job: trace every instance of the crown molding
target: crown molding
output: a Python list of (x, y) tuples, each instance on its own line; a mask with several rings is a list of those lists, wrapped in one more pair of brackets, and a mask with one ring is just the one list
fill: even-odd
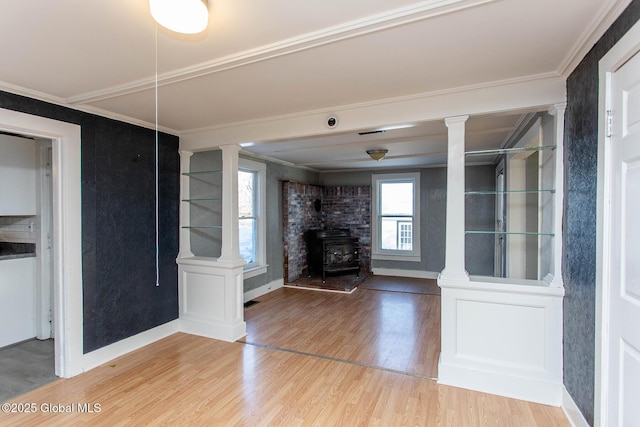
[[(156, 129), (155, 123), (139, 120), (128, 116), (115, 113), (98, 108), (86, 105), (81, 105), (69, 104), (65, 99), (41, 92), (14, 85), (4, 82), (0, 82), (0, 91), (22, 96), (56, 105), (78, 111), (95, 115), (154, 130)], [(180, 132), (174, 129), (158, 126), (158, 131), (176, 136), (179, 136)]]
[(574, 45), (559, 67), (559, 74), (568, 79), (568, 77), (607, 30), (623, 12), (631, 2), (633, 0), (607, 0), (599, 12), (589, 24), (585, 28), (581, 36)]
[[(313, 48), (415, 22), (455, 12), (499, 0), (427, 0), (409, 6), (351, 21), (342, 24), (259, 47), (166, 73), (157, 76), (157, 86), (164, 86), (255, 63)], [(73, 104), (90, 103), (151, 89), (156, 86), (156, 77), (155, 76), (100, 90), (77, 95), (66, 99), (66, 103)]]

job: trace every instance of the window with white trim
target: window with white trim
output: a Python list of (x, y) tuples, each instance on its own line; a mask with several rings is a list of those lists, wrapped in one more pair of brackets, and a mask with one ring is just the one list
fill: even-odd
[(372, 174), (372, 258), (408, 261), (420, 261), (419, 233), (420, 183), (420, 173), (399, 173), (395, 174)]
[(266, 233), (265, 229), (266, 211), (265, 205), (266, 177), (266, 164), (241, 158), (239, 159), (238, 182), (239, 239), (241, 257), (246, 261), (244, 268), (246, 278), (255, 276), (266, 272)]

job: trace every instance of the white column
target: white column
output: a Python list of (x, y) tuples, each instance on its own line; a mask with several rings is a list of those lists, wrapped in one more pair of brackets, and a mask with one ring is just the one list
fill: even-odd
[(553, 104), (549, 112), (554, 118), (554, 137), (556, 146), (555, 155), (555, 193), (554, 206), (553, 229), (553, 253), (551, 261), (551, 272), (553, 276), (550, 283), (551, 286), (559, 287), (563, 287), (562, 270), (562, 237), (563, 200), (564, 196), (564, 161), (563, 154), (564, 132), (564, 119), (566, 103)]
[(222, 242), (221, 253), (218, 262), (234, 265), (240, 265), (244, 264), (244, 260), (240, 257), (239, 244), (238, 188), (238, 167), (240, 146), (235, 145), (225, 145), (219, 147), (222, 151), (222, 163), (223, 167), (222, 178)]
[(194, 255), (191, 251), (190, 242), (191, 232), (189, 228), (184, 228), (182, 227), (190, 224), (190, 203), (183, 200), (190, 198), (190, 177), (182, 174), (190, 171), (190, 160), (193, 152), (182, 150), (179, 151), (180, 157), (180, 168), (181, 172), (180, 181), (180, 208), (179, 212), (180, 220), (180, 230), (179, 251), (178, 258), (182, 258), (193, 257)]
[(440, 273), (439, 281), (453, 280), (458, 281), (469, 281), (469, 276), (465, 269), (465, 198), (464, 194), (465, 188), (465, 123), (469, 115), (446, 118), (445, 122), (448, 132), (447, 192), (446, 217), (446, 238), (445, 269)]

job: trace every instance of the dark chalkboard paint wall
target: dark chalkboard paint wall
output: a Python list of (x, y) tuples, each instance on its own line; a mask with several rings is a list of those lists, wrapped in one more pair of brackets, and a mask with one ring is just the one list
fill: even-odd
[(593, 425), (594, 413), (595, 344), (595, 301), (596, 225), (597, 155), (598, 110), (598, 62), (640, 17), (640, 0), (634, 0), (570, 75), (567, 82), (567, 94), (568, 102), (565, 118), (565, 184), (563, 276), (566, 293), (564, 300), (564, 381), (567, 389), (589, 423)]
[(178, 318), (177, 267), (175, 261), (178, 251), (179, 158), (177, 137), (166, 134), (159, 135), (160, 265), (160, 286), (156, 288), (155, 247), (155, 131), (6, 92), (0, 92), (0, 107), (25, 113), (81, 125), (82, 266), (83, 274), (84, 324), (84, 353), (100, 348), (172, 320)]

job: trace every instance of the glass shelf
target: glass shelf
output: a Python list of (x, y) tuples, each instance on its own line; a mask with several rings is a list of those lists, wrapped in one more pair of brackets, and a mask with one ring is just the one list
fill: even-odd
[(182, 228), (187, 229), (222, 229), (222, 226), (182, 226)]
[(182, 199), (183, 202), (192, 202), (211, 201), (222, 201), (222, 198), (220, 197), (216, 197), (218, 198), (196, 198), (186, 199)]
[(549, 236), (553, 237), (556, 235), (553, 233), (549, 233), (527, 232), (519, 232), (497, 231), (492, 231), (470, 230), (465, 232), (465, 234), (475, 235), (486, 234), (490, 234), (497, 235), (495, 234), (510, 235), (518, 235), (539, 236)]
[(508, 194), (513, 193), (517, 194), (538, 193), (543, 193), (545, 192), (554, 193), (557, 191), (554, 189), (542, 189), (538, 190), (518, 190), (488, 191), (469, 191), (465, 192), (465, 195), (489, 195)]
[(521, 152), (534, 151), (538, 151), (548, 149), (556, 149), (557, 145), (546, 145), (542, 146), (537, 146), (525, 147), (513, 148), (493, 149), (472, 151), (466, 152), (465, 155), (470, 156), (475, 156), (496, 155), (514, 153)]
[(220, 173), (222, 172), (221, 168), (220, 170), (211, 170), (199, 171), (183, 172), (182, 175), (187, 176), (191, 176), (216, 173)]

